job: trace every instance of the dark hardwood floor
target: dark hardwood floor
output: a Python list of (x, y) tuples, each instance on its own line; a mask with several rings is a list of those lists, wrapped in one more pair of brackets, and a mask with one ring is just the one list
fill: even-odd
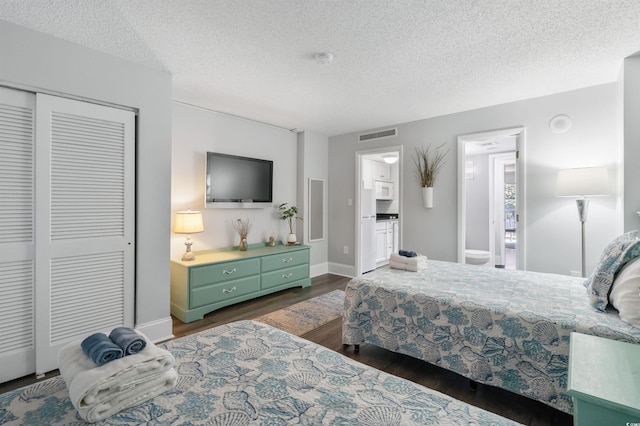
[[(346, 347), (342, 344), (341, 333), (341, 319), (337, 319), (302, 336), (302, 337), (363, 363), (446, 394), (454, 398), (506, 417), (523, 424), (534, 425), (551, 425), (555, 426), (572, 425), (573, 417), (554, 409), (546, 405), (494, 387), (478, 384), (476, 391), (471, 389), (467, 379), (452, 372), (413, 358), (369, 345), (361, 345), (359, 353), (354, 353), (353, 346)], [(327, 274), (313, 278), (311, 287), (290, 289), (224, 308), (206, 315), (203, 319), (186, 324), (173, 317), (173, 332), (177, 338), (230, 322), (254, 318), (337, 289), (344, 289), (350, 278)], [(32, 376), (0, 384), (0, 393), (30, 384), (37, 380)], [(48, 374), (47, 378), (58, 374), (54, 372)]]

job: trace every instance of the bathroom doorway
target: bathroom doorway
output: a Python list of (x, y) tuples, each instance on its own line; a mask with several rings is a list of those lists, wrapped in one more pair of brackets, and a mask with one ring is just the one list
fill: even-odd
[[(459, 136), (458, 138), (458, 263), (482, 263), (488, 266), (511, 269), (525, 269), (524, 244), (525, 239), (524, 220), (524, 148), (524, 127)], [(478, 262), (481, 253), (487, 261)]]

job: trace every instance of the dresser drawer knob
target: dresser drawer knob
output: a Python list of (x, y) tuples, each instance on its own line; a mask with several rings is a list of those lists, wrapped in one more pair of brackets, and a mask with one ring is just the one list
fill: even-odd
[(282, 275), (282, 278), (287, 279), (292, 277), (293, 275), (293, 273), (290, 273), (286, 275)]
[(282, 261), (284, 263), (289, 263), (293, 261), (293, 259), (294, 258), (290, 257), (287, 259), (283, 258)]
[(230, 289), (224, 289), (223, 287), (222, 292), (225, 293), (231, 293), (237, 290), (236, 286), (235, 286)]
[(236, 272), (237, 271), (236, 268), (233, 268), (233, 269), (229, 271), (227, 270), (223, 270), (223, 274), (232, 274)]

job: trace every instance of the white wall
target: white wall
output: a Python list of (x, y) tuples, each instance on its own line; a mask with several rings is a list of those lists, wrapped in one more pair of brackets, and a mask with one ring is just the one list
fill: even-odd
[(0, 20), (0, 84), (11, 87), (126, 106), (138, 109), (136, 145), (136, 288), (135, 319), (136, 327), (141, 329), (153, 340), (171, 337), (169, 266), (167, 260), (169, 253), (169, 239), (167, 233), (170, 218), (171, 104), (171, 74), (153, 70)]
[(489, 250), (490, 241), (489, 230), (489, 158), (487, 153), (482, 155), (467, 156), (465, 161), (473, 161), (474, 165), (474, 179), (465, 179), (466, 189), (466, 248), (478, 250)]
[[(298, 223), (298, 235), (302, 235), (302, 242), (312, 247), (310, 254), (310, 272), (312, 277), (328, 273), (328, 251), (329, 221), (327, 217), (328, 189), (328, 137), (311, 132), (305, 131), (298, 134), (297, 140), (298, 146), (298, 199), (304, 201), (300, 203), (304, 220)], [(309, 236), (308, 210), (309, 204), (309, 178), (325, 180), (325, 189), (324, 198), (325, 210), (324, 219), (325, 239), (309, 242)]]
[[(417, 251), (435, 259), (457, 261), (457, 136), (520, 126), (526, 127), (526, 221), (524, 225), (527, 232), (526, 263), (529, 270), (568, 274), (570, 270), (580, 271), (580, 225), (573, 200), (555, 197), (555, 177), (558, 169), (585, 166), (608, 166), (614, 183), (619, 172), (618, 158), (622, 145), (617, 129), (616, 85), (612, 83), (594, 87), (398, 125), (398, 137), (358, 144), (356, 133), (331, 137), (329, 141), (330, 217), (341, 217), (330, 227), (329, 262), (354, 265), (354, 257), (342, 255), (342, 245), (354, 245), (355, 228), (353, 211), (346, 206), (346, 200), (355, 196), (355, 151), (403, 144), (405, 154), (403, 212), (403, 245), (405, 249)], [(587, 274), (595, 267), (602, 249), (617, 233), (621, 215), (616, 203), (621, 189), (615, 186), (613, 196), (592, 199), (587, 226)], [(415, 146), (447, 142), (452, 148), (435, 188), (434, 209), (423, 209), (419, 185), (415, 180), (411, 157)], [(550, 119), (557, 114), (568, 114), (573, 122), (572, 128), (564, 134), (551, 133), (548, 126)]]
[[(194, 251), (239, 245), (239, 238), (231, 222), (239, 218), (251, 220), (252, 228), (247, 238), (249, 244), (266, 242), (273, 231), (277, 240), (285, 240), (289, 231), (287, 222), (280, 220), (277, 206), (285, 202), (296, 206), (296, 188), (298, 176), (296, 168), (297, 148), (296, 135), (289, 131), (238, 118), (216, 113), (211, 111), (173, 102), (173, 129), (172, 146), (171, 210), (172, 222), (177, 211), (190, 209), (203, 211), (205, 232), (192, 235)], [(271, 160), (274, 162), (273, 203), (271, 207), (254, 209), (244, 208), (204, 208), (205, 174), (205, 164), (207, 151)], [(171, 256), (180, 258), (185, 249), (185, 235), (171, 233)]]
[(625, 58), (623, 71), (624, 139), (624, 231), (636, 230), (640, 228), (640, 217), (636, 212), (640, 211), (640, 191), (639, 187), (640, 181), (640, 56)]

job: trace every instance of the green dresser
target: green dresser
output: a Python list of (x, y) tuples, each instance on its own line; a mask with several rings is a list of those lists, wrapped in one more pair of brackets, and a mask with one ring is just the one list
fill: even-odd
[(640, 425), (640, 345), (611, 340), (578, 333), (571, 333), (570, 344), (568, 390), (574, 401), (574, 425), (586, 426), (619, 425)]
[(191, 322), (202, 318), (206, 314), (220, 308), (267, 294), (294, 287), (306, 287), (310, 285), (309, 269), (310, 247), (302, 245), (287, 246), (279, 244), (274, 247), (269, 247), (262, 244), (250, 245), (246, 252), (230, 248), (195, 252), (196, 259), (188, 263), (177, 259), (171, 259), (171, 314), (185, 322)]

